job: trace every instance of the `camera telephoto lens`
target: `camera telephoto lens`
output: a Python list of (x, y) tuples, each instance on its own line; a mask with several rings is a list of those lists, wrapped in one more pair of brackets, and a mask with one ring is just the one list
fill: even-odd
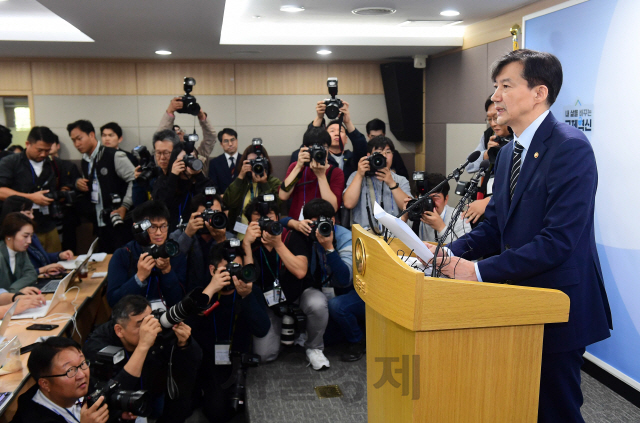
[(246, 264), (248, 265), (243, 266), (241, 270), (241, 280), (242, 280), (247, 283), (254, 282), (257, 280), (257, 270), (255, 266), (251, 264)]
[(319, 233), (324, 237), (328, 237), (331, 235), (333, 228), (331, 222), (325, 221), (318, 223), (317, 232)]
[(369, 156), (367, 159), (369, 163), (370, 170), (365, 173), (365, 176), (375, 176), (377, 171), (385, 168), (387, 164), (386, 157), (380, 153), (376, 152)]
[(192, 156), (184, 156), (183, 161), (184, 161), (186, 166), (190, 168), (194, 171), (197, 172), (202, 170), (203, 168), (203, 162), (197, 158)]

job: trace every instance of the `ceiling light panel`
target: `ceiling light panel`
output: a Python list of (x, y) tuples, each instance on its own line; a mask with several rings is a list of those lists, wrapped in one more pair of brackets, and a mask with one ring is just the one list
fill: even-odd
[(460, 12), (453, 10), (445, 10), (441, 12), (440, 15), (450, 17), (456, 16), (460, 15)]
[(304, 11), (305, 9), (304, 7), (292, 5), (284, 5), (280, 7), (280, 11), (290, 13), (296, 13)]

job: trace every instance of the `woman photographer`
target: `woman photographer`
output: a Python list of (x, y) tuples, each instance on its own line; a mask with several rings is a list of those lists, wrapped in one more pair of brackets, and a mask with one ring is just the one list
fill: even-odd
[[(277, 194), (281, 181), (276, 177), (271, 175), (272, 165), (268, 154), (265, 148), (261, 145), (251, 145), (246, 148), (237, 164), (236, 169), (237, 178), (231, 183), (225, 192), (223, 200), (225, 205), (229, 209), (228, 220), (228, 230), (236, 232), (240, 232), (237, 238), (242, 239), (246, 229), (239, 231), (235, 229), (236, 222), (240, 222), (245, 228), (248, 223), (247, 218), (243, 216), (242, 211), (251, 200), (259, 195), (268, 194)], [(266, 160), (265, 166), (252, 166), (251, 161), (259, 158), (262, 157)], [(260, 167), (265, 167), (262, 169), (257, 169)]]
[[(74, 253), (70, 250), (52, 253), (48, 253), (41, 244), (36, 234), (33, 233), (30, 244), (27, 251), (31, 262), (38, 274), (45, 274), (51, 276), (59, 274), (66, 269), (57, 261), (64, 260), (69, 260), (74, 257)], [(4, 221), (4, 217), (10, 213), (19, 212), (33, 220), (33, 202), (25, 197), (15, 195), (8, 197), (3, 204), (0, 216), (0, 222)]]

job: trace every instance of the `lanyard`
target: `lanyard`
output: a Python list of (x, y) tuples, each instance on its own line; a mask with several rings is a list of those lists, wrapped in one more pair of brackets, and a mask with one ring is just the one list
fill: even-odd
[[(384, 209), (384, 195), (383, 197), (384, 191), (384, 182), (382, 182), (381, 185), (380, 203), (379, 203), (382, 208)], [(377, 202), (378, 198), (375, 186), (375, 181), (373, 177), (371, 177), (374, 193), (375, 197)], [(390, 215), (394, 213), (394, 202), (392, 197), (391, 206), (391, 211)]]
[[(301, 184), (303, 192), (303, 203), (302, 208), (306, 203), (306, 190), (307, 180), (306, 182), (307, 177), (307, 173), (308, 167), (305, 167), (305, 168), (303, 172), (303, 180)], [(315, 193), (313, 199), (318, 198), (318, 192), (319, 182), (320, 181), (316, 180), (315, 189)]]
[(40, 188), (36, 186), (36, 178), (35, 171), (31, 163), (29, 162), (28, 161), (29, 165), (32, 175), (32, 179), (34, 187), (38, 188)]
[(65, 411), (75, 420), (79, 423), (80, 423), (80, 419), (79, 421), (76, 416), (67, 409), (65, 407)]
[(191, 197), (191, 192), (188, 192), (184, 202), (182, 203), (184, 204), (179, 205), (179, 214), (180, 222), (184, 221), (183, 220), (183, 212), (185, 211), (187, 204), (187, 203)]
[[(229, 337), (228, 339), (231, 344), (231, 342), (232, 338), (235, 327), (234, 322), (235, 324), (235, 316), (234, 312), (236, 295), (236, 291), (234, 291), (233, 298), (231, 314), (231, 321), (229, 331)], [(216, 344), (218, 343), (218, 338), (216, 321), (215, 318), (216, 310), (214, 309), (213, 315), (214, 329)], [(220, 294), (218, 294), (218, 299), (220, 299)]]
[[(263, 257), (264, 255), (264, 260), (266, 263), (267, 267), (271, 274), (274, 278), (274, 283), (277, 279), (278, 281), (279, 273), (279, 256), (276, 252), (276, 272), (274, 273), (270, 266), (268, 258), (262, 247), (259, 247), (261, 253), (260, 257), (261, 263), (261, 269), (264, 269)], [(264, 272), (261, 272), (262, 278), (262, 286), (263, 292), (265, 291), (264, 282)]]

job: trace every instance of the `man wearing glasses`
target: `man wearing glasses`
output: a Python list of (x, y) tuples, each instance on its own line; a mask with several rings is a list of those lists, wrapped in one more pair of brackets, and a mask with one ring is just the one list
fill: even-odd
[(91, 408), (82, 402), (83, 398), (88, 393), (90, 376), (89, 363), (85, 358), (78, 343), (72, 339), (61, 337), (51, 337), (46, 340), (35, 345), (27, 364), (30, 373), (36, 384), (21, 396), (18, 401), (18, 409), (13, 421), (19, 423), (34, 422), (47, 423), (51, 422), (72, 423), (106, 423), (109, 418), (109, 409), (102, 396)]
[(233, 129), (229, 128), (225, 128), (218, 133), (218, 137), (224, 153), (212, 159), (209, 169), (209, 178), (213, 183), (219, 193), (224, 193), (228, 187), (235, 179), (237, 175), (235, 171), (240, 155), (238, 152), (238, 133)]
[[(186, 258), (183, 254), (168, 258), (153, 258), (149, 253), (142, 251), (145, 247), (135, 240), (128, 243), (123, 247), (116, 250), (109, 264), (108, 274), (107, 297), (108, 303), (112, 307), (126, 295), (140, 295), (152, 302), (157, 301), (159, 306), (171, 307), (182, 299), (186, 276)], [(158, 201), (149, 201), (137, 207), (133, 213), (133, 222), (138, 223), (148, 219), (152, 225), (147, 230), (151, 244), (160, 246), (165, 244), (168, 234), (169, 211), (165, 205)]]

